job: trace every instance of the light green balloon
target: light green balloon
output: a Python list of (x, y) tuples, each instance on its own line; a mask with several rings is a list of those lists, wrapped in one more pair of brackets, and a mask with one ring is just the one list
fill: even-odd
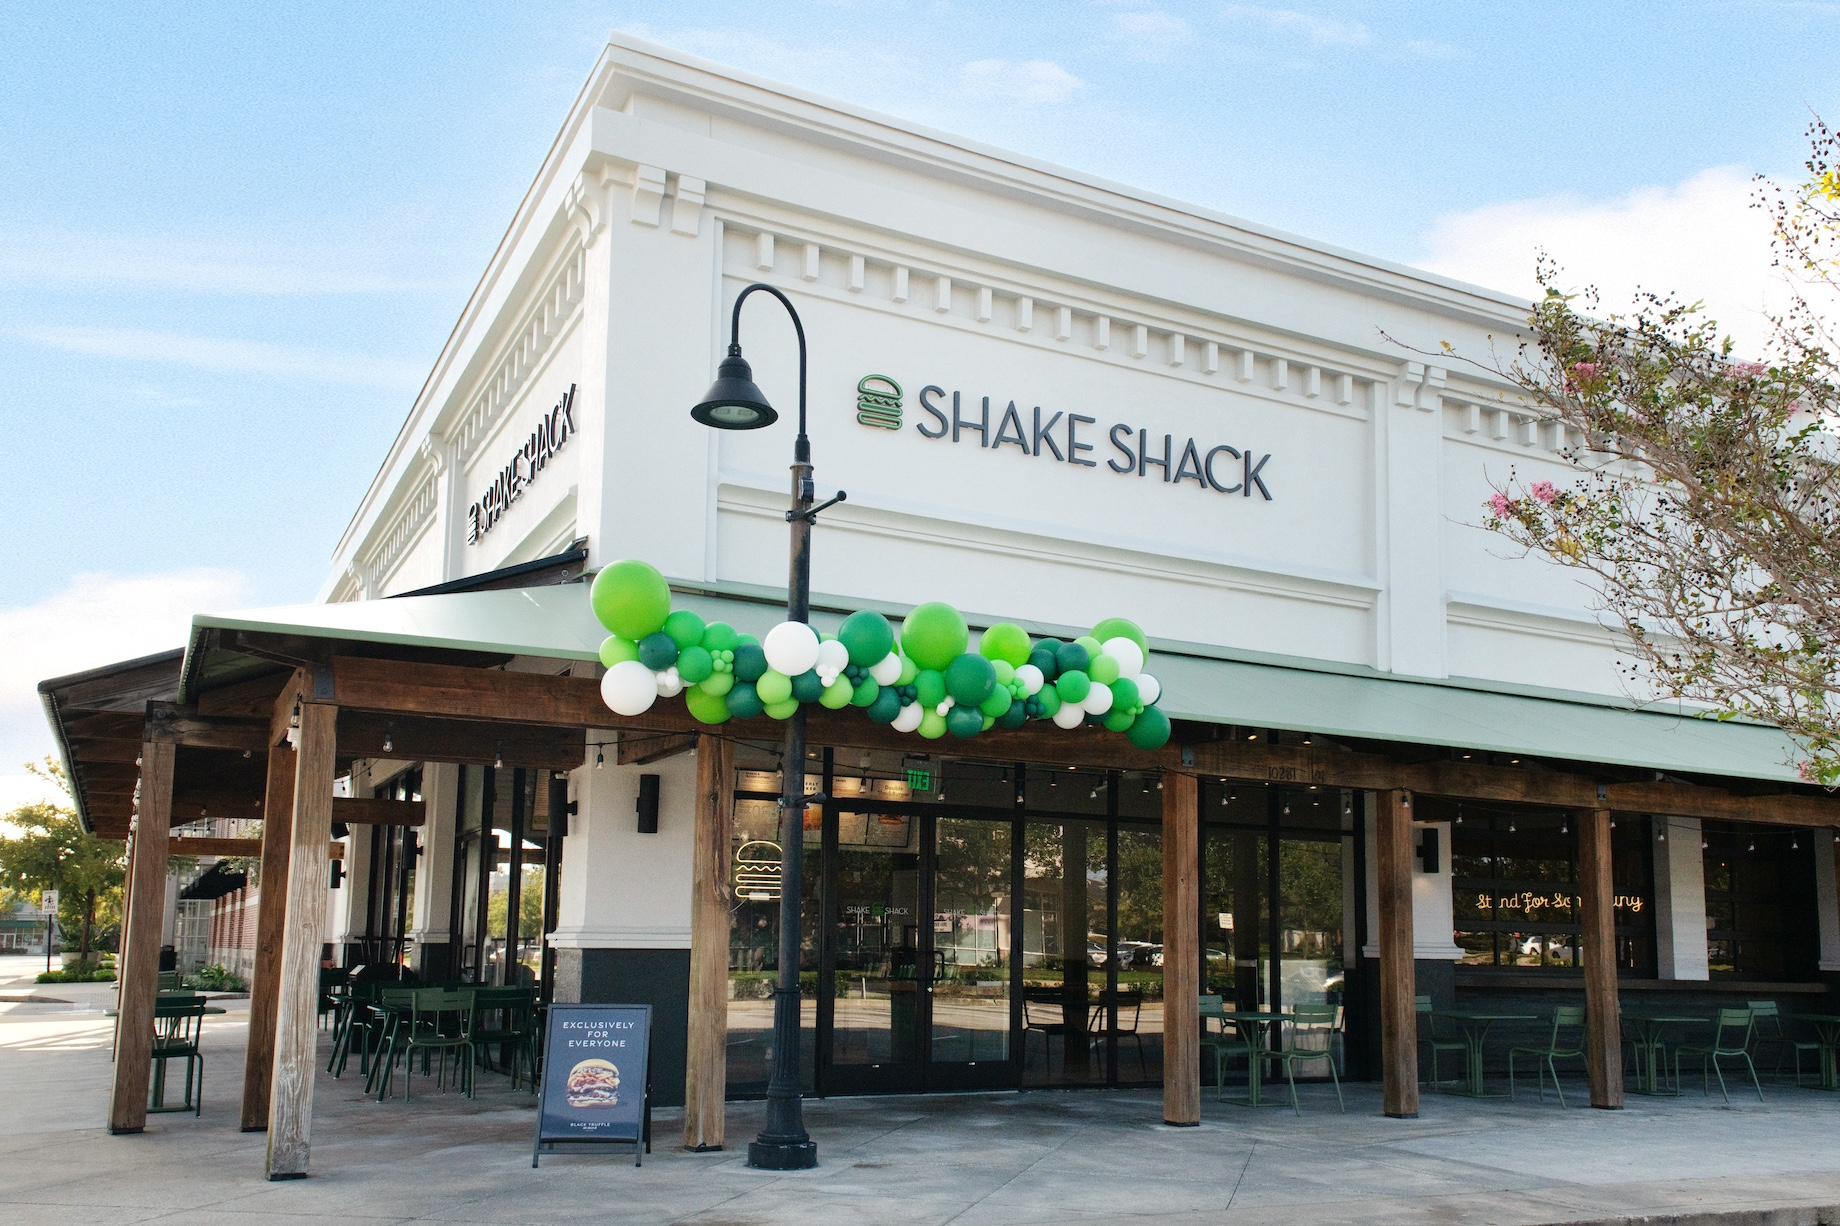
[(1089, 635), (1077, 637), (1074, 641), (1082, 646), (1087, 650), (1089, 657), (1096, 658), (1101, 654), (1101, 641)]
[(707, 628), (703, 620), (698, 614), (688, 610), (678, 610), (669, 614), (665, 620), (663, 629), (676, 642), (680, 649), (699, 644)]
[(782, 721), (791, 717), (798, 709), (800, 704), (795, 700), (789, 698), (783, 702), (768, 704), (764, 707), (764, 711), (770, 718)]
[(930, 602), (919, 606), (903, 621), (900, 637), (903, 649), (922, 669), (943, 670), (958, 656), (966, 651), (969, 644), (969, 630), (962, 615), (955, 609), (941, 602)]
[(1116, 706), (1103, 717), (1104, 726), (1109, 730), (1115, 732), (1124, 732), (1132, 725), (1136, 717), (1135, 709), (1122, 709)]
[(1101, 654), (1095, 654), (1087, 671), (1092, 682), (1110, 685), (1119, 679), (1119, 665), (1115, 658)]
[(1146, 638), (1143, 631), (1133, 622), (1123, 618), (1108, 618), (1103, 620), (1094, 627), (1091, 636), (1095, 640), (1101, 642), (1120, 637), (1127, 638), (1136, 643), (1147, 659), (1149, 652)]
[(629, 660), (637, 660), (639, 656), (638, 647), (635, 641), (616, 635), (612, 635), (603, 641), (599, 653), (601, 662), (604, 667), (611, 669), (615, 664)]
[[(757, 691), (761, 700), (770, 711), (774, 705), (790, 700), (792, 692), (791, 678), (783, 673), (769, 669), (756, 682)], [(774, 718), (784, 718), (782, 715)]]
[(916, 675), (915, 681), (917, 701), (924, 707), (930, 710), (937, 707), (946, 697), (946, 683), (942, 673), (930, 669)]
[(1032, 645), (1028, 633), (1015, 623), (997, 623), (986, 630), (980, 638), (979, 654), (994, 661), (1002, 661), (1013, 667), (1018, 667), (1027, 662)]
[(1050, 718), (1058, 711), (1062, 704), (1062, 700), (1055, 684), (1051, 683), (1044, 686), (1037, 696), (1041, 705), (1043, 718)]
[(902, 686), (914, 684), (920, 670), (918, 665), (909, 657), (901, 656), (901, 662), (902, 670), (896, 684)]
[(715, 672), (697, 684), (696, 688), (702, 692), (714, 696), (726, 696), (733, 688), (735, 680), (732, 672)]
[(731, 715), (725, 697), (709, 693), (699, 688), (693, 688), (685, 692), (686, 706), (692, 716), (701, 722), (707, 724), (719, 724), (728, 720)]
[(1016, 667), (1004, 660), (994, 660), (992, 664), (997, 684), (1001, 686), (1009, 686), (1016, 678)]
[(723, 650), (732, 651), (739, 643), (740, 637), (732, 626), (724, 622), (718, 621), (707, 624), (700, 644), (712, 652)]
[(1081, 703), (1090, 691), (1091, 683), (1089, 675), (1081, 670), (1072, 670), (1062, 674), (1054, 684), (1061, 701), (1066, 702)]
[(930, 739), (937, 739), (945, 735), (947, 728), (946, 718), (934, 710), (928, 710), (924, 714), (917, 730), (921, 736)]
[(671, 594), (668, 583), (656, 568), (640, 560), (628, 559), (610, 563), (597, 574), (590, 589), (590, 605), (598, 620), (612, 633), (636, 641), (660, 630), (670, 613)]
[(854, 697), (855, 688), (847, 677), (840, 675), (824, 691), (819, 700), (820, 704), (828, 709), (837, 710), (849, 705)]
[(1013, 699), (1009, 690), (999, 685), (980, 705), (980, 710), (985, 716), (993, 720), (1003, 715), (1011, 706)]

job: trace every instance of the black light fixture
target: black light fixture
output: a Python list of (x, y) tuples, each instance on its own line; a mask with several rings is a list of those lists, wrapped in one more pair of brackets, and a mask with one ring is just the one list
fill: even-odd
[[(781, 801), (781, 876), (778, 962), (771, 1050), (773, 1068), (766, 1094), (766, 1120), (760, 1135), (749, 1145), (748, 1166), (772, 1170), (806, 1169), (816, 1165), (816, 1148), (802, 1123), (799, 966), (802, 948), (801, 895), (807, 712), (802, 705), (786, 722)], [(690, 412), (696, 422), (720, 430), (754, 430), (772, 425), (779, 417), (754, 380), (738, 339), (742, 304), (757, 291), (778, 299), (790, 317), (797, 338), (799, 362), (798, 425), (791, 468), (792, 506), (784, 515), (791, 529), (787, 621), (810, 622), (811, 530), (818, 514), (846, 498), (844, 491), (817, 504), (807, 425), (807, 343), (801, 319), (787, 295), (770, 285), (755, 282), (741, 289), (732, 306), (730, 344), (709, 390)], [(937, 795), (944, 800), (943, 778)]]

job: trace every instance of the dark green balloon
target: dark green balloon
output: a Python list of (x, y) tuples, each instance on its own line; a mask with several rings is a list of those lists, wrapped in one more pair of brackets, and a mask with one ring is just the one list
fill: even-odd
[(1056, 651), (1058, 668), (1061, 672), (1076, 671), (1086, 672), (1091, 662), (1090, 654), (1085, 647), (1077, 643), (1064, 643)]
[(891, 723), (899, 715), (901, 708), (901, 700), (892, 687), (882, 687), (876, 697), (867, 707), (866, 714), (872, 722), (885, 725)]
[(816, 702), (823, 694), (825, 688), (814, 668), (792, 678), (792, 697), (803, 703)]
[(851, 663), (864, 667), (878, 663), (894, 650), (895, 640), (894, 630), (888, 619), (881, 614), (866, 610), (854, 613), (847, 617), (839, 627), (837, 638), (848, 650)]
[(996, 727), (1010, 729), (1019, 728), (1026, 722), (1028, 715), (1026, 704), (1020, 701), (1012, 703), (1006, 711), (996, 719)]
[[(744, 642), (734, 648), (733, 671), (737, 681), (751, 683), (756, 681), (767, 671), (768, 667), (764, 651), (757, 643)], [(730, 708), (734, 712), (734, 705), (731, 699)]]
[(872, 706), (880, 695), (883, 688), (872, 677), (864, 676), (855, 685), (852, 700), (852, 705), (865, 708)]
[(962, 738), (972, 737), (983, 731), (983, 715), (976, 707), (955, 706), (947, 714), (947, 729), (952, 735)]
[(995, 672), (990, 660), (980, 654), (967, 652), (958, 656), (944, 670), (945, 689), (959, 706), (976, 707), (983, 703), (990, 695), (996, 684)]
[(1127, 737), (1132, 745), (1141, 750), (1154, 751), (1167, 743), (1171, 733), (1171, 726), (1168, 718), (1157, 706), (1150, 706), (1141, 711), (1126, 732)]
[(1032, 650), (1028, 662), (1041, 671), (1046, 681), (1052, 682), (1058, 675), (1059, 669), (1058, 660), (1055, 649), (1044, 643), (1038, 645)]
[(654, 671), (661, 671), (675, 664), (679, 649), (677, 642), (667, 633), (660, 631), (647, 636), (639, 642), (639, 661)]
[(750, 719), (762, 713), (764, 706), (758, 695), (755, 685), (751, 679), (747, 681), (737, 681), (726, 697), (729, 710), (732, 716), (738, 719)]

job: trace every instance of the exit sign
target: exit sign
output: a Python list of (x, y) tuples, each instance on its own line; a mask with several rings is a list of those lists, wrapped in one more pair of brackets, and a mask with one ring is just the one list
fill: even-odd
[(932, 792), (932, 774), (930, 769), (909, 767), (906, 771), (907, 784), (910, 790), (918, 792)]

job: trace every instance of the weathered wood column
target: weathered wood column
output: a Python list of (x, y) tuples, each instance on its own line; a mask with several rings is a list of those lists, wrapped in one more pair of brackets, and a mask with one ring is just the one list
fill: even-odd
[(266, 1170), (269, 1179), (304, 1177), (308, 1165), (316, 1056), (318, 977), (329, 875), (329, 848), (335, 756), (337, 708), (329, 704), (303, 701), (300, 708), (286, 900), (278, 989)]
[(289, 876), (293, 802), (297, 754), (286, 742), (268, 751), (255, 957), (252, 981), (240, 1127), (243, 1132), (262, 1131), (268, 1127), (282, 948)]
[(1390, 1118), (1415, 1118), (1419, 1115), (1412, 881), (1413, 828), (1410, 791), (1387, 790), (1376, 793), (1376, 861), (1378, 884), (1378, 934), (1384, 1113)]
[(688, 1036), (683, 1146), (694, 1152), (724, 1148), (730, 913), (729, 862), (734, 784), (734, 744), (725, 738), (702, 736), (696, 747), (697, 788), (694, 833)]
[(1201, 1117), (1199, 1070), (1200, 1035), (1199, 850), (1198, 780), (1193, 775), (1165, 773), (1163, 777), (1163, 819), (1164, 893), (1163, 930), (1164, 1123), (1179, 1126), (1199, 1125)]
[(1610, 811), (1598, 809), (1582, 813), (1578, 832), (1581, 951), (1584, 968), (1586, 1019), (1584, 1040), (1592, 1106), (1616, 1110), (1624, 1106), (1624, 1094), (1615, 937), (1614, 894)]
[(109, 1130), (116, 1134), (141, 1132), (146, 1120), (160, 948), (168, 859), (175, 745), (165, 742), (144, 742), (141, 751), (140, 796), (134, 831), (135, 845), (129, 889), (128, 930), (124, 941), (118, 1007), (116, 1051), (109, 1115)]

